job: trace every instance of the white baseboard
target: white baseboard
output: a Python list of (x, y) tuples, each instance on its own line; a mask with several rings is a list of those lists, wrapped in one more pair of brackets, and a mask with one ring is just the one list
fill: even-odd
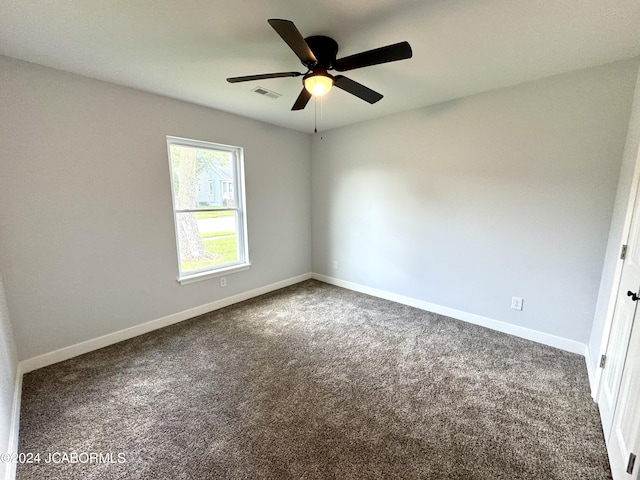
[(21, 372), (25, 373), (75, 357), (167, 326), (255, 297), (276, 290), (310, 279), (313, 274), (307, 273), (232, 296), (221, 299), (207, 304), (176, 313), (138, 325), (89, 340), (41, 355), (24, 360), (20, 362)]
[(334, 285), (410, 306), (420, 309), (439, 314), (498, 331), (574, 353), (585, 355), (586, 345), (580, 342), (512, 324), (470, 313), (431, 303), (394, 293), (335, 278), (320, 274), (314, 273), (312, 278)]
[[(6, 454), (7, 453), (18, 453), (18, 445), (19, 425), (22, 385), (23, 374), (19, 363), (16, 370), (16, 376), (14, 386), (13, 403), (11, 417), (11, 422), (8, 440), (9, 440)], [(8, 463), (0, 463), (0, 465), (4, 465), (5, 469), (3, 478), (7, 480), (15, 480), (16, 475), (17, 463), (15, 462), (10, 462)]]

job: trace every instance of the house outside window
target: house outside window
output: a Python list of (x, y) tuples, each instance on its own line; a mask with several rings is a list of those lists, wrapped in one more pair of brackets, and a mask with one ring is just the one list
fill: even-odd
[(227, 274), (249, 268), (244, 188), (243, 149), (238, 147), (168, 136), (167, 141), (170, 167), (174, 217), (178, 255), (178, 281), (183, 284)]

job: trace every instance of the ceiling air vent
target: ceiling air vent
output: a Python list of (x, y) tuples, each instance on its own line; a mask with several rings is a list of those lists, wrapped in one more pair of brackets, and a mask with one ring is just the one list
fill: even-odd
[(282, 95), (276, 92), (267, 89), (263, 87), (258, 86), (251, 91), (254, 92), (263, 96), (273, 99), (278, 99)]

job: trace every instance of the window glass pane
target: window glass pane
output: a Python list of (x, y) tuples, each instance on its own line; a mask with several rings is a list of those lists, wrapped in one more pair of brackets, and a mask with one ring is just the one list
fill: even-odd
[(234, 176), (235, 163), (232, 152), (197, 147), (172, 144), (170, 150), (172, 173), (176, 210), (187, 209), (224, 207), (236, 207), (236, 202), (233, 190)]
[(240, 261), (238, 242), (237, 227), (237, 213), (233, 211), (222, 211), (218, 212), (204, 211), (202, 212), (177, 212), (176, 217), (180, 250), (180, 258), (181, 272), (195, 271)]

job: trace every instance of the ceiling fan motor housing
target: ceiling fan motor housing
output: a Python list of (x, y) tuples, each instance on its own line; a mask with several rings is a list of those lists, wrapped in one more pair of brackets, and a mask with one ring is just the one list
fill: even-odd
[(318, 35), (320, 36), (312, 36), (305, 38), (307, 44), (317, 59), (317, 63), (302, 63), (311, 70), (317, 69), (328, 70), (333, 69), (335, 63), (338, 50), (338, 43), (330, 37)]

